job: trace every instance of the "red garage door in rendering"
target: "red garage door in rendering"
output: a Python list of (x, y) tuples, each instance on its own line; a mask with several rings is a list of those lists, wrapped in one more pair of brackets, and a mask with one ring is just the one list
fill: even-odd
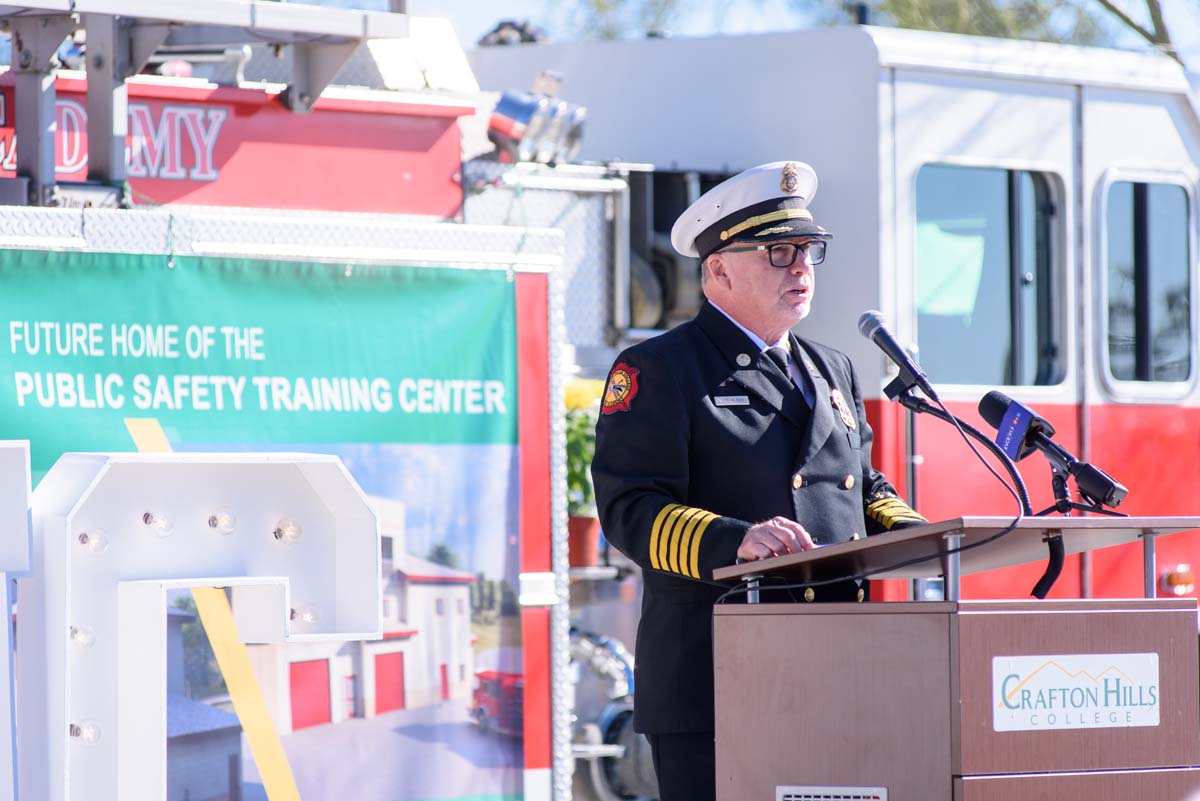
[(329, 663), (325, 658), (317, 660), (294, 662), (290, 663), (290, 693), (292, 713), (292, 729), (296, 730), (331, 722)]
[(376, 714), (405, 708), (404, 679), (404, 653), (378, 654), (375, 659), (375, 682)]

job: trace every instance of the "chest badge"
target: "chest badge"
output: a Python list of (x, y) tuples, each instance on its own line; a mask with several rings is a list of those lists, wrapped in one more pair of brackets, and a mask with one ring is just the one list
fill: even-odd
[(638, 380), (639, 370), (621, 362), (612, 369), (602, 402), (602, 413), (607, 415), (620, 411), (628, 411), (631, 407), (631, 402), (638, 392)]
[(838, 388), (833, 388), (831, 392), (831, 403), (837, 411), (842, 421), (848, 429), (853, 430), (857, 428), (857, 422), (843, 395)]

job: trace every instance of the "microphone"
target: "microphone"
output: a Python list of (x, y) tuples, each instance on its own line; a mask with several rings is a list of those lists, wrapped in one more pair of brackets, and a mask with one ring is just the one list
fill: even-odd
[(1056, 431), (1050, 423), (1036, 414), (1028, 407), (997, 391), (990, 391), (979, 401), (978, 412), (988, 424), (997, 429), (996, 442), (1013, 461), (1021, 461), (1035, 450), (1035, 435), (1043, 436), (1052, 450), (1057, 464), (1064, 470), (1070, 457), (1055, 443), (1048, 440)]
[(998, 431), (996, 442), (1012, 458), (1019, 461), (1027, 456), (1035, 449), (1041, 451), (1056, 470), (1074, 477), (1080, 492), (1090, 500), (1105, 506), (1116, 507), (1127, 495), (1127, 489), (1099, 469), (1080, 461), (1050, 438), (1056, 432), (1051, 424), (1028, 407), (998, 391), (990, 391), (980, 400), (978, 410), (981, 416)]
[(904, 389), (896, 389), (895, 382), (888, 387), (887, 394), (893, 399), (898, 395), (915, 385), (920, 387), (925, 394), (936, 400), (937, 396), (923, 371), (886, 327), (882, 314), (876, 310), (868, 310), (860, 316), (858, 324), (859, 332), (874, 343), (900, 370), (900, 380)]

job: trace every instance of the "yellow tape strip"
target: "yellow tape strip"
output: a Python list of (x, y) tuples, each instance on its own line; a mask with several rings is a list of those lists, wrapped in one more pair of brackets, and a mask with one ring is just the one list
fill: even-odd
[(300, 796), (280, 739), (275, 729), (254, 675), (245, 645), (238, 638), (234, 619), (223, 588), (193, 587), (192, 592), (201, 621), (207, 634), (240, 722), (246, 735), (269, 801), (300, 801)]
[(152, 418), (125, 418), (124, 423), (138, 451), (144, 453), (169, 453), (172, 449), (163, 429), (157, 420)]
[[(237, 715), (247, 739), (269, 801), (300, 801), (300, 796), (283, 747), (253, 673), (246, 648), (238, 637), (234, 618), (222, 588), (192, 588), (198, 613), (228, 689)], [(171, 452), (170, 444), (159, 422), (153, 418), (127, 418), (124, 422), (139, 452)]]

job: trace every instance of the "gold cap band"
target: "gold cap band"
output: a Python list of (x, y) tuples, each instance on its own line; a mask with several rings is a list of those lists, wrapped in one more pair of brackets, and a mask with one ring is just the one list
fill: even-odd
[(795, 208), (787, 208), (748, 218), (721, 232), (720, 239), (725, 241), (747, 229), (773, 222), (789, 219), (799, 219), (809, 222), (813, 220), (811, 213), (807, 209)]

